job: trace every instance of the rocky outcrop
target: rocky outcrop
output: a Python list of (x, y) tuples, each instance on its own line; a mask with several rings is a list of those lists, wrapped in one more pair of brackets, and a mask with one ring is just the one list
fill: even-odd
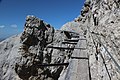
[[(65, 75), (67, 71), (67, 66), (46, 66), (44, 65), (63, 63), (68, 63), (73, 52), (73, 50), (54, 49), (53, 47), (60, 47), (60, 46), (69, 48), (73, 48), (76, 46), (73, 44), (62, 44), (62, 42), (66, 39), (71, 39), (73, 35), (74, 36), (78, 36), (78, 32), (80, 35), (81, 33), (86, 37), (87, 41), (87, 52), (89, 56), (89, 64), (90, 70), (91, 80), (120, 80), (120, 71), (119, 67), (120, 61), (120, 31), (119, 27), (120, 25), (120, 0), (86, 0), (84, 5), (81, 11), (81, 15), (74, 20), (74, 21), (66, 23), (60, 30), (55, 30), (51, 25), (46, 23), (42, 20), (34, 16), (27, 16), (25, 24), (23, 33), (0, 42), (0, 79), (3, 80), (59, 80), (64, 80)], [(51, 47), (51, 48), (48, 46), (53, 46)]]
[(73, 50), (68, 50), (58, 49), (48, 48), (48, 46), (54, 46), (69, 47), (74, 47), (74, 44), (68, 44), (70, 45), (63, 44), (61, 43), (65, 40), (63, 39), (71, 39), (71, 36), (75, 36), (78, 35), (77, 33), (65, 31), (66, 30), (55, 30), (51, 25), (46, 23), (42, 20), (41, 20), (34, 16), (27, 16), (25, 24), (23, 33), (19, 34), (21, 35), (14, 36), (5, 40), (0, 43), (0, 62), (1, 60), (0, 67), (0, 79), (3, 80), (43, 80), (57, 80), (60, 76), (61, 72), (63, 73), (67, 66), (43, 66), (45, 65), (61, 63), (68, 63), (69, 61), (70, 55), (71, 55)]
[(15, 67), (15, 63), (19, 61), (18, 59), (19, 59), (21, 55), (18, 53), (18, 49), (21, 44), (20, 43), (20, 38), (21, 34), (19, 35), (17, 35), (9, 38), (1, 42), (0, 43), (0, 80), (10, 80), (8, 79), (13, 80), (18, 80), (19, 78), (16, 73), (14, 69)]
[(74, 33), (71, 33), (66, 31), (58, 30), (54, 30), (54, 29), (51, 25), (46, 23), (42, 20), (39, 19), (34, 16), (27, 16), (23, 33), (22, 34), (20, 37), (20, 42), (21, 44), (19, 48), (19, 52), (17, 52), (21, 55), (20, 60), (19, 58), (17, 63), (16, 61), (15, 67), (15, 71), (19, 77), (20, 79), (27, 80), (57, 80), (60, 76), (60, 74), (64, 69), (66, 67), (62, 66), (47, 66), (45, 67), (44, 65), (54, 64), (68, 62), (71, 54), (72, 54), (72, 50), (68, 50), (58, 49), (48, 48), (48, 46), (52, 46), (71, 47), (73, 46), (74, 48), (74, 45), (70, 45), (62, 44), (62, 41), (64, 41), (64, 39), (70, 39), (73, 34), (76, 35), (78, 34)]
[[(21, 40), (22, 45), (19, 48), (19, 52), (22, 56), (20, 62), (16, 63), (15, 68), (16, 73), (18, 74), (21, 79), (25, 80), (31, 79), (29, 80), (33, 79), (36, 80), (37, 78), (43, 80), (40, 78), (41, 74), (45, 74), (46, 73), (45, 77), (46, 76), (47, 77), (51, 76), (49, 71), (46, 67), (45, 69), (45, 71), (43, 67), (40, 68), (36, 65), (44, 63), (45, 64), (50, 63), (50, 57), (51, 53), (47, 53), (47, 49), (45, 49), (46, 46), (52, 42), (53, 42), (54, 30), (54, 28), (50, 26), (50, 25), (43, 22), (43, 20), (41, 20), (33, 16), (27, 16), (25, 25), (24, 30), (24, 31), (21, 36), (20, 38)], [(33, 78), (38, 77), (35, 79)]]

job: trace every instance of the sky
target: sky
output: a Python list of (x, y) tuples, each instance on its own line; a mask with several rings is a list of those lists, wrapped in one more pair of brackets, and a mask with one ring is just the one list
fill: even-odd
[(11, 36), (15, 34), (18, 34), (22, 32), (24, 27), (25, 21), (26, 16), (29, 15), (33, 15), (39, 18), (44, 20), (46, 22), (50, 24), (54, 27), (56, 28), (54, 29), (60, 29), (60, 27), (66, 23), (71, 21), (75, 19), (79, 14), (80, 16), (80, 11), (83, 5), (85, 0), (0, 0), (0, 38), (5, 38)]

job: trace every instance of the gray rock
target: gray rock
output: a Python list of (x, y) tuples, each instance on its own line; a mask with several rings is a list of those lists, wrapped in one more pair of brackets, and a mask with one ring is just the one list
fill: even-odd
[[(73, 52), (72, 50), (64, 50), (49, 48), (47, 48), (47, 46), (51, 46), (74, 47), (75, 45), (62, 44), (65, 38), (66, 39), (71, 39), (73, 35), (74, 36), (78, 36), (78, 33), (82, 34), (86, 37), (87, 41), (87, 50), (89, 57), (89, 64), (91, 76), (91, 80), (111, 80), (120, 80), (120, 74), (119, 70), (116, 66), (111, 58), (105, 50), (105, 48), (100, 44), (98, 39), (97, 38), (94, 34), (98, 35), (101, 41), (105, 46), (111, 54), (117, 63), (120, 64), (120, 27), (119, 29), (120, 23), (119, 24), (120, 18), (120, 10), (119, 6), (120, 4), (120, 0), (86, 0), (82, 10), (81, 11), (81, 16), (77, 17), (75, 21), (69, 22), (62, 26), (61, 30), (56, 30), (50, 25), (46, 23), (42, 20), (34, 16), (27, 16), (24, 28), (24, 32), (22, 34), (14, 36), (5, 40), (1, 42), (0, 43), (0, 80), (22, 80), (20, 79), (27, 80), (64, 80), (67, 71), (67, 67), (57, 66), (42, 67), (37, 65), (48, 64), (62, 63), (69, 62), (71, 56)], [(98, 13), (98, 25), (94, 26), (94, 22), (93, 17), (95, 9)], [(101, 55), (103, 55), (105, 61), (104, 65)], [(106, 64), (108, 71), (108, 73), (105, 67), (105, 65)], [(92, 33), (93, 37), (91, 37), (91, 33)]]
[(22, 34), (15, 36), (12, 37), (4, 41), (0, 42), (0, 62), (1, 60), (0, 67), (0, 79), (5, 80), (9, 80), (7, 79), (14, 80), (22, 80), (20, 79), (27, 80), (37, 80), (35, 79), (44, 80), (56, 80), (60, 77), (60, 73), (63, 71), (63, 67), (55, 66), (46, 67), (38, 66), (39, 65), (50, 64), (61, 63), (68, 62), (68, 61), (70, 57), (68, 57), (72, 54), (72, 50), (65, 50), (57, 49), (47, 48), (47, 46), (56, 46), (69, 47), (73, 45), (70, 45), (62, 44), (62, 41), (64, 41), (64, 39), (70, 39), (73, 34), (78, 35), (75, 33), (71, 33), (66, 31), (56, 30), (50, 25), (42, 21), (34, 16), (27, 16), (24, 28), (24, 32)]
[[(120, 78), (120, 74), (118, 69), (112, 60), (113, 61), (103, 47), (104, 46), (97, 47), (98, 49), (95, 49), (95, 45), (97, 46), (97, 44), (101, 45), (98, 40), (96, 36), (97, 35), (92, 34), (93, 35), (93, 39), (90, 35), (91, 33), (89, 33), (88, 29), (89, 27), (90, 31), (96, 33), (99, 37), (101, 41), (105, 46), (111, 54), (117, 63), (120, 64), (120, 58), (118, 46), (119, 44), (119, 30), (118, 32), (119, 26), (120, 24), (118, 20), (119, 20), (120, 15), (119, 14), (120, 9), (117, 0), (89, 0), (91, 1), (90, 8), (91, 10), (86, 13), (85, 12), (83, 17), (82, 15), (78, 18), (82, 18), (82, 20), (80, 21), (76, 21), (80, 24), (81, 24), (80, 28), (82, 28), (84, 32), (87, 30), (87, 34), (86, 36), (88, 43), (88, 52), (90, 56), (89, 57), (90, 66), (91, 76), (92, 80), (98, 80), (96, 79), (105, 80), (110, 80), (111, 77), (111, 80), (119, 80)], [(94, 26), (94, 21), (93, 17), (95, 9), (98, 13), (98, 17), (97, 15), (98, 21), (98, 26)], [(100, 52), (103, 56), (105, 60), (105, 64), (103, 63), (103, 60), (99, 54), (98, 56), (98, 60), (96, 60), (96, 57), (95, 57), (98, 50), (99, 48)], [(105, 65), (106, 63), (109, 72), (108, 74), (106, 70), (105, 68)], [(93, 40), (94, 38), (95, 42), (93, 44)], [(108, 75), (109, 73), (110, 75), (110, 79)], [(84, 12), (84, 9), (83, 10)], [(113, 74), (115, 75), (112, 75)]]
[(70, 55), (72, 53), (68, 54), (66, 53), (67, 51), (60, 49), (50, 49), (46, 47), (50, 45), (54, 46), (69, 47), (68, 45), (62, 44), (62, 40), (63, 42), (65, 38), (66, 39), (71, 38), (72, 35), (77, 33), (72, 33), (72, 34), (68, 32), (64, 31), (55, 31), (53, 27), (50, 26), (52, 25), (47, 24), (41, 20), (33, 16), (27, 16), (25, 25), (24, 30), (20, 38), (21, 38), (21, 44), (22, 44), (19, 49), (19, 54), (23, 55), (22, 56), (19, 63), (17, 62), (15, 66), (15, 70), (19, 77), (24, 80), (34, 80), (38, 79), (42, 80), (46, 79), (47, 80), (51, 79), (56, 80), (59, 78), (61, 71), (62, 73), (63, 68), (62, 66), (58, 66), (44, 67), (38, 65), (42, 65), (47, 64), (64, 63), (65, 59), (69, 60), (65, 57), (69, 57), (66, 55)]

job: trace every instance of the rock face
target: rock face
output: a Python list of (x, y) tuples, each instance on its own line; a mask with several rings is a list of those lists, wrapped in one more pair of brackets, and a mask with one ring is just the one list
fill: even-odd
[(59, 67), (54, 66), (52, 67), (38, 66), (41, 65), (49, 64), (60, 63), (64, 63), (68, 57), (69, 54), (66, 54), (65, 51), (60, 49), (60, 50), (49, 48), (46, 47), (49, 46), (68, 46), (66, 45), (62, 45), (62, 41), (65, 39), (69, 38), (70, 37), (66, 35), (64, 31), (55, 31), (53, 27), (50, 27), (52, 26), (48, 24), (43, 22), (43, 20), (41, 20), (33, 16), (27, 16), (26, 22), (25, 24), (24, 31), (21, 36), (21, 42), (22, 44), (19, 49), (19, 52), (22, 56), (19, 63), (18, 61), (15, 66), (15, 70), (19, 77), (24, 80), (45, 80), (43, 79), (50, 80), (57, 80), (59, 78), (60, 74), (62, 71), (64, 67)]
[[(45, 47), (52, 42), (53, 42), (54, 30), (55, 29), (48, 24), (46, 24), (42, 21), (44, 20), (41, 20), (33, 16), (27, 16), (25, 25), (24, 30), (24, 32), (22, 34), (20, 38), (21, 40), (22, 45), (19, 48), (19, 52), (22, 56), (20, 62), (16, 63), (15, 68), (16, 73), (18, 74), (20, 78), (24, 80), (28, 79), (32, 80), (41, 79), (40, 75), (45, 75), (41, 77), (43, 77), (44, 80), (44, 77), (48, 77), (49, 78), (51, 76), (50, 71), (49, 69), (41, 67), (40, 69), (37, 65), (40, 64), (44, 64), (42, 63), (46, 64), (51, 62), (50, 58), (51, 54), (52, 53), (48, 53), (46, 48)], [(46, 73), (48, 74), (45, 74)]]
[(20, 43), (20, 38), (21, 34), (19, 35), (17, 35), (7, 39), (1, 42), (0, 43), (0, 80), (15, 80), (19, 79), (19, 78), (16, 73), (14, 69), (15, 67), (15, 63), (19, 61), (18, 59), (19, 59), (21, 55), (18, 53), (18, 49), (21, 44)]
[(23, 33), (20, 34), (12, 37), (1, 42), (0, 43), (0, 80), (64, 80), (65, 74), (65, 70), (67, 70), (67, 66), (46, 66), (44, 65), (53, 64), (64, 63), (68, 63), (73, 52), (73, 50), (68, 50), (49, 48), (49, 46), (57, 47), (60, 46), (70, 48), (72, 48), (76, 46), (73, 44), (62, 44), (65, 38), (66, 39), (71, 39), (73, 35), (74, 36), (78, 35), (78, 33), (83, 33), (87, 40), (87, 50), (89, 57), (89, 64), (90, 70), (91, 80), (120, 80), (120, 27), (119, 29), (120, 23), (120, 0), (86, 0), (84, 5), (81, 11), (81, 15), (71, 22), (69, 22), (62, 26), (61, 30), (55, 30), (51, 25), (46, 23), (38, 18), (34, 16), (27, 16), (25, 24)]
[(74, 20), (74, 21), (79, 23), (80, 25), (80, 29), (87, 33), (86, 34), (86, 35), (88, 43), (88, 49), (89, 59), (91, 75), (91, 80), (120, 80), (120, 44), (119, 37), (120, 31), (119, 33), (120, 19), (120, 0), (86, 0), (85, 4), (84, 5), (82, 10), (81, 11), (81, 15)]
[(62, 43), (64, 39), (71, 39), (71, 36), (74, 35), (78, 35), (77, 33), (64, 31), (62, 30), (55, 30), (51, 25), (46, 23), (42, 20), (41, 20), (34, 16), (27, 16), (25, 24), (23, 33), (19, 35), (6, 40), (0, 43), (0, 50), (2, 50), (0, 54), (1, 60), (0, 70), (1, 74), (0, 75), (0, 79), (5, 80), (27, 80), (58, 80), (58, 79), (60, 76), (61, 72), (64, 72), (64, 69), (68, 66), (46, 66), (44, 65), (63, 63), (68, 63), (70, 56), (71, 55), (73, 50), (68, 50), (58, 49), (48, 48), (49, 46), (60, 47), (58, 46), (65, 47), (74, 47), (74, 44), (68, 44), (70, 45), (62, 44)]

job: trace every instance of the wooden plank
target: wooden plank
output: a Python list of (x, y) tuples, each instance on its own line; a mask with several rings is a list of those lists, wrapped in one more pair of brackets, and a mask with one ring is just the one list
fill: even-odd
[(79, 40), (77, 47), (81, 47), (86, 48), (87, 46), (87, 41), (85, 40)]
[(76, 60), (78, 59), (72, 59), (68, 67), (68, 72), (67, 72), (65, 80), (90, 80), (89, 77), (89, 71), (88, 64), (88, 60), (80, 59)]
[(81, 60), (78, 60), (78, 67), (79, 65), (78, 69), (77, 67), (78, 79), (75, 80), (89, 80), (90, 76), (89, 78), (89, 71), (88, 60), (83, 59), (79, 59)]
[[(83, 50), (85, 51), (77, 49), (75, 50), (74, 50), (72, 55), (71, 60), (69, 64), (68, 69), (69, 69), (66, 75), (66, 79), (64, 80), (90, 80), (89, 71), (89, 67), (88, 62), (89, 58), (88, 60), (87, 50)], [(76, 47), (81, 47), (86, 48), (87, 46), (86, 47), (87, 43), (86, 45), (86, 40), (79, 40), (78, 45), (77, 43)]]
[(69, 67), (68, 65), (68, 70), (66, 75), (65, 80), (76, 80), (74, 79), (78, 76), (76, 76), (77, 68), (78, 66), (76, 62), (79, 60), (73, 59), (70, 61)]
[[(70, 57), (86, 57), (87, 59), (88, 55), (87, 53), (86, 50), (75, 49), (73, 52), (72, 56)], [(87, 43), (86, 45), (86, 40), (80, 40), (77, 45), (76, 47), (81, 47), (85, 49), (86, 49), (87, 45), (86, 47)]]

